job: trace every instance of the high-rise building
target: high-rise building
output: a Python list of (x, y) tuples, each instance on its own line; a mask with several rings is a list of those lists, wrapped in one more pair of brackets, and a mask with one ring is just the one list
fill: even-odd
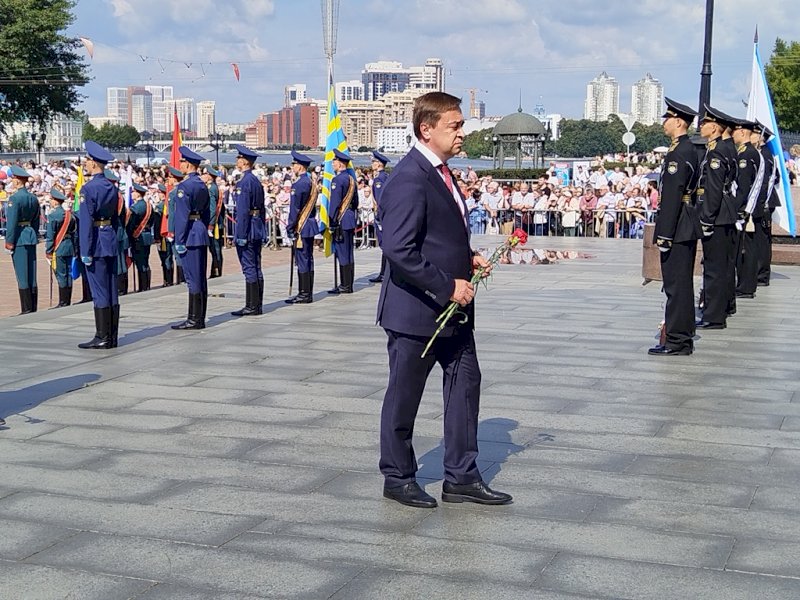
[(208, 138), (209, 134), (214, 133), (215, 127), (215, 101), (201, 101), (197, 103), (197, 137), (202, 138)]
[(364, 101), (376, 101), (388, 92), (402, 92), (409, 86), (410, 76), (410, 70), (403, 67), (402, 63), (393, 61), (381, 61), (372, 63), (367, 63), (362, 71), (362, 82), (364, 89)]
[(152, 96), (153, 129), (159, 132), (171, 132), (173, 123), (173, 96), (174, 94), (172, 86), (145, 86), (144, 89), (149, 92)]
[(153, 111), (152, 94), (142, 87), (136, 86), (130, 86), (128, 89), (128, 123), (140, 132), (153, 130)]
[(109, 87), (107, 90), (107, 108), (106, 113), (109, 118), (110, 122), (117, 124), (124, 124), (128, 123), (128, 89), (123, 87)]
[(351, 151), (363, 147), (374, 148), (378, 129), (383, 126), (384, 114), (386, 107), (383, 102), (367, 101), (355, 101), (341, 102), (338, 107), (343, 130), (347, 138), (348, 144)]
[(353, 100), (363, 100), (364, 87), (362, 82), (359, 80), (348, 81), (335, 83), (335, 97), (337, 102)]
[(301, 84), (286, 85), (284, 89), (285, 97), (284, 107), (292, 107), (299, 103), (305, 102), (307, 99), (307, 88), (306, 84)]
[(196, 132), (197, 128), (196, 106), (193, 98), (178, 98), (173, 101), (178, 117), (180, 129), (194, 134)]
[(424, 92), (437, 91), (444, 91), (444, 69), (441, 59), (435, 58), (428, 58), (424, 66), (413, 66), (409, 68), (409, 87), (418, 90), (423, 90)]
[(648, 72), (644, 78), (640, 80), (632, 86), (632, 92), (631, 115), (639, 122), (644, 125), (651, 125), (658, 122), (660, 118), (663, 101), (663, 85)]
[(619, 113), (619, 85), (615, 78), (611, 77), (604, 71), (587, 85), (587, 90), (585, 104), (584, 118), (593, 121), (607, 121), (610, 115)]
[(305, 102), (297, 105), (293, 107), (293, 124), (294, 128), (293, 137), (293, 143), (301, 145), (314, 150), (318, 145), (319, 119), (319, 112), (317, 104)]
[(383, 125), (411, 122), (413, 118), (413, 109), (415, 100), (427, 91), (423, 89), (408, 89), (402, 92), (390, 92), (381, 97), (380, 102), (384, 107)]

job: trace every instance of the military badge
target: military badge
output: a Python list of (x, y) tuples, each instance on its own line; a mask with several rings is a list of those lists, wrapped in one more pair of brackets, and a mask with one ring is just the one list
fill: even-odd
[(85, 200), (85, 196), (84, 194), (80, 194), (79, 199), (79, 203), (83, 204)]
[(293, 189), (292, 188), (291, 193), (292, 196), (295, 195), (295, 190)]
[(668, 167), (667, 169), (668, 173), (673, 175), (677, 173), (678, 167), (678, 163), (674, 161), (672, 161), (668, 163)]
[(241, 195), (242, 191), (241, 189), (237, 188), (236, 190), (236, 194), (239, 195)]
[(739, 166), (739, 168), (746, 168), (747, 164), (747, 163), (746, 159), (741, 159), (738, 164)]
[(177, 193), (177, 197), (181, 198), (184, 197), (184, 193), (183, 190), (179, 190)]
[(715, 170), (719, 168), (720, 166), (720, 160), (715, 158), (710, 161), (710, 168)]
[(331, 189), (334, 190), (336, 189), (336, 184), (334, 183), (331, 184)]
[(378, 181), (375, 185), (376, 188), (380, 188), (382, 184), (379, 182)]

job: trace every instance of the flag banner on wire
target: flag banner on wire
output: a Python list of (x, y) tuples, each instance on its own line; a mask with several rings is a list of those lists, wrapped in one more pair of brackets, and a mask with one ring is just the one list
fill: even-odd
[[(333, 149), (337, 149), (342, 152), (349, 153), (346, 138), (342, 129), (341, 122), (335, 97), (335, 90), (332, 73), (329, 74), (328, 111), (328, 121), (324, 160), (323, 185), (320, 197), (320, 223), (323, 231), (324, 249), (324, 254), (327, 258), (332, 252), (329, 212), (332, 180), (335, 175), (332, 162), (334, 157)], [(356, 180), (356, 175), (351, 161), (347, 168), (347, 172)]]
[(775, 189), (781, 204), (774, 212), (774, 222), (792, 236), (796, 236), (796, 225), (789, 179), (772, 102), (768, 89), (767, 83), (759, 50), (757, 31), (754, 41), (754, 51), (751, 88), (747, 111), (747, 119), (751, 121), (758, 121), (771, 129), (774, 135), (771, 141), (766, 144), (773, 156), (778, 167), (780, 182), (776, 182)]

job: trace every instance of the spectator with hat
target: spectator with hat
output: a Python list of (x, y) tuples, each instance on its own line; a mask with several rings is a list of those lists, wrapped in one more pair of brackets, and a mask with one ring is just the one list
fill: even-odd
[(210, 200), (207, 188), (198, 175), (198, 168), (204, 157), (182, 145), (179, 149), (181, 157), (181, 169), (185, 177), (177, 187), (175, 207), (174, 230), (174, 247), (181, 259), (189, 294), (187, 317), (183, 322), (172, 326), (175, 330), (204, 329), (207, 303), (207, 288), (208, 228), (210, 221)]
[(235, 223), (234, 239), (239, 260), (245, 279), (246, 302), (244, 307), (231, 313), (234, 316), (262, 315), (264, 281), (261, 265), (262, 249), (266, 239), (266, 212), (264, 188), (253, 172), (253, 167), (259, 155), (244, 145), (236, 144), (234, 146), (238, 153), (236, 167), (243, 175), (235, 187)]
[(313, 252), (314, 237), (319, 233), (319, 227), (316, 220), (316, 205), (318, 193), (318, 187), (309, 174), (308, 169), (312, 161), (309, 157), (293, 150), (291, 154), (292, 158), (292, 169), (297, 179), (292, 185), (290, 210), (287, 225), (287, 232), (294, 247), (293, 251), (297, 268), (299, 293), (295, 296), (286, 300), (287, 304), (311, 303), (313, 299), (314, 269)]
[(83, 349), (109, 349), (117, 346), (119, 312), (118, 293), (115, 264), (119, 251), (117, 232), (119, 224), (119, 191), (105, 175), (105, 165), (114, 159), (108, 151), (95, 142), (87, 140), (85, 147), (87, 155), (86, 167), (91, 177), (80, 189), (79, 234), (81, 260), (85, 266), (86, 276), (90, 285), (93, 299), (96, 331), (93, 340), (77, 345)]
[(50, 188), (51, 204), (51, 210), (48, 217), (45, 247), (45, 254), (49, 261), (56, 277), (59, 291), (59, 301), (57, 307), (70, 306), (71, 300), (73, 283), (71, 270), (72, 260), (75, 254), (75, 248), (74, 239), (77, 226), (71, 210), (64, 210), (63, 205), (68, 198), (61, 190), (54, 186)]
[(22, 314), (36, 312), (38, 304), (38, 290), (36, 274), (36, 246), (38, 242), (41, 209), (37, 197), (26, 189), (26, 185), (31, 176), (28, 171), (17, 165), (12, 165), (10, 171), (15, 191), (8, 199), (6, 210), (7, 228), (4, 248), (12, 255), (12, 262), (17, 280)]

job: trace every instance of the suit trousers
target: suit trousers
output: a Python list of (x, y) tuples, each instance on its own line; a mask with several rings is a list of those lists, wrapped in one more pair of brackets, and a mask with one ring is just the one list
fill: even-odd
[(382, 408), (380, 441), (381, 451), (379, 466), (388, 487), (400, 486), (414, 481), (418, 467), (412, 443), (415, 420), (428, 375), (437, 361), (443, 370), (444, 424), (444, 480), (458, 484), (474, 483), (482, 479), (476, 463), (478, 452), (477, 434), (481, 375), (476, 353), (473, 330), (461, 329), (452, 337), (438, 337), (425, 359), (420, 357), (429, 339), (424, 337), (407, 335), (388, 330), (389, 380)]
[(729, 291), (731, 276), (735, 275), (731, 268), (732, 264), (731, 257), (732, 244), (730, 239), (734, 228), (732, 225), (718, 225), (714, 227), (712, 236), (703, 238), (703, 286), (704, 294), (703, 321), (720, 324), (726, 322), (729, 300)]
[(738, 277), (736, 289), (737, 293), (753, 294), (756, 292), (758, 268), (758, 249), (757, 232), (762, 228), (760, 221), (754, 221), (755, 232), (750, 232), (742, 231), (740, 237), (740, 247), (737, 256), (737, 275)]
[(333, 241), (333, 247), (338, 261), (340, 265), (349, 265), (354, 263), (354, 230), (341, 230), (342, 241), (337, 242)]
[(93, 259), (92, 264), (86, 267), (86, 274), (90, 287), (95, 308), (105, 308), (114, 306), (118, 304), (118, 289), (116, 277), (116, 269), (117, 257), (98, 257)]
[(36, 245), (18, 245), (14, 247), (12, 255), (12, 261), (19, 289), (33, 288), (37, 287), (36, 271)]
[(263, 274), (261, 264), (263, 244), (260, 242), (249, 241), (243, 246), (236, 245), (237, 254), (246, 282), (251, 283), (255, 283), (263, 279)]
[(298, 273), (306, 273), (314, 271), (314, 261), (313, 257), (314, 239), (313, 237), (308, 238), (304, 237), (302, 238), (302, 248), (296, 248), (295, 255), (295, 259)]
[(208, 251), (206, 246), (193, 246), (187, 248), (187, 252), (181, 256), (181, 261), (186, 282), (190, 294), (207, 294), (207, 265)]
[(666, 295), (665, 324), (666, 338), (665, 346), (675, 350), (693, 349), (693, 337), (695, 333), (695, 322), (693, 280), (693, 271), (697, 244), (696, 240), (684, 242), (674, 242), (669, 252), (661, 253), (660, 257), (664, 291)]

